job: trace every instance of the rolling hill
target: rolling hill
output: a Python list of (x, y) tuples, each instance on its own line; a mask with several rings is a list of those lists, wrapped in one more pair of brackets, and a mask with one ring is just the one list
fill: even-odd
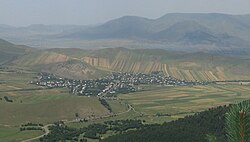
[(79, 79), (88, 79), (97, 78), (106, 75), (107, 73), (85, 63), (76, 58), (67, 56), (67, 55), (62, 54), (50, 51), (41, 50), (37, 50), (24, 55), (11, 63), (11, 65), (15, 66), (28, 68), (38, 72), (46, 72), (55, 74), (66, 78)]
[(92, 39), (96, 39), (115, 38), (115, 39), (122, 38), (136, 37), (140, 37), (143, 35), (150, 33), (149, 31), (148, 33), (148, 27), (150, 23), (150, 20), (145, 18), (133, 16), (126, 16), (121, 18), (113, 20), (112, 20), (104, 24), (97, 27), (90, 28), (85, 30), (86, 31), (78, 31), (78, 32), (66, 35), (62, 35), (62, 37), (77, 38)]
[[(64, 77), (78, 79), (82, 79), (97, 78), (103, 76), (107, 74), (106, 71), (102, 71), (98, 69), (83, 62), (76, 58), (67, 56), (67, 54), (62, 54), (51, 51), (41, 50), (36, 49), (25, 46), (23, 46), (15, 45), (4, 40), (0, 40), (0, 66), (9, 66), (22, 68), (39, 72), (43, 71), (56, 74)], [(77, 49), (71, 49), (72, 51), (76, 50), (77, 52)]]
[(168, 51), (161, 49), (138, 49), (116, 48), (109, 48), (96, 50), (70, 49), (71, 48), (63, 49), (49, 49), (45, 50), (31, 49), (27, 47), (19, 46), (3, 41), (2, 40), (1, 49), (1, 54), (6, 55), (1, 57), (1, 62), (6, 64), (4, 66), (12, 66), (29, 69), (38, 72), (44, 71), (68, 78), (79, 79), (89, 79), (102, 77), (114, 72), (150, 73), (153, 71), (162, 71), (167, 76), (173, 76), (180, 79), (193, 80), (223, 80), (246, 79), (250, 78), (250, 72), (249, 74), (250, 64), (249, 60), (229, 57), (214, 55), (201, 52), (191, 53)]
[(4, 64), (16, 59), (17, 58), (23, 55), (27, 52), (28, 52), (33, 49), (26, 46), (16, 45), (13, 44), (2, 39), (0, 39), (0, 65), (3, 64)]
[[(68, 54), (69, 49), (52, 49), (53, 52), (57, 52), (61, 54), (67, 54), (72, 57), (77, 58), (92, 66), (101, 70), (109, 71), (141, 73), (149, 73), (153, 71), (163, 71), (164, 74), (168, 76), (174, 76), (180, 79), (195, 80), (222, 80), (241, 79), (245, 79), (250, 77), (248, 70), (250, 69), (250, 64), (248, 60), (239, 59), (235, 58), (212, 55), (205, 53), (200, 52), (196, 53), (190, 53), (172, 52), (164, 50), (158, 49), (137, 49), (115, 48), (106, 48), (108, 49), (92, 50), (83, 50), (75, 52), (71, 51), (71, 55)], [(82, 57), (78, 54), (82, 52)]]

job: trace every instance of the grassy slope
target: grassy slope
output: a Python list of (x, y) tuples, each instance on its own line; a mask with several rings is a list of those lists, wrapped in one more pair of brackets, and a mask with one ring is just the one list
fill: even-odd
[(28, 47), (22, 46), (18, 46), (1, 39), (0, 40), (0, 51), (1, 49), (0, 56), (0, 65), (11, 61), (22, 55), (26, 52), (30, 50)]
[[(0, 80), (2, 81), (0, 85), (0, 97), (7, 96), (15, 102), (9, 103), (4, 100), (5, 99), (0, 100), (0, 106), (1, 108), (0, 113), (1, 115), (0, 124), (7, 125), (19, 125), (23, 123), (30, 122), (50, 123), (55, 121), (62, 120), (71, 120), (75, 118), (75, 113), (79, 113), (80, 117), (85, 117), (94, 115), (96, 116), (105, 115), (109, 113), (99, 102), (97, 98), (80, 97), (69, 94), (68, 90), (62, 89), (56, 89), (34, 90), (39, 87), (27, 84), (29, 80), (34, 80), (34, 74), (5, 73), (0, 72)], [(28, 89), (34, 89), (32, 90), (26, 90)]]
[[(9, 142), (15, 142), (35, 137), (42, 134), (42, 131), (31, 131), (19, 132), (19, 125), (29, 122), (36, 123), (52, 123), (59, 120), (71, 120), (75, 119), (75, 113), (77, 113), (82, 117), (97, 116), (101, 116), (109, 114), (109, 113), (99, 102), (97, 98), (79, 97), (68, 93), (68, 90), (64, 89), (56, 89), (36, 90), (42, 87), (39, 87), (28, 84), (29, 81), (33, 80), (36, 75), (35, 73), (17, 73), (5, 71), (0, 71), (0, 98), (2, 98), (0, 101), (0, 112), (1, 116), (0, 123), (0, 141)], [(9, 103), (4, 100), (3, 96), (7, 96), (15, 102)]]
[[(75, 119), (75, 113), (80, 113), (78, 114), (82, 117), (92, 116), (90, 115), (98, 116), (108, 114), (108, 112), (101, 106), (96, 98), (77, 97), (71, 96), (67, 96), (61, 93), (60, 96), (51, 96), (57, 94), (48, 94), (45, 96), (25, 97), (16, 99), (13, 97), (17, 102), (11, 103), (0, 102), (1, 110), (0, 112), (2, 116), (1, 121), (2, 124), (9, 124), (16, 125), (21, 124), (26, 122), (43, 123), (51, 123), (60, 120), (71, 120)], [(19, 103), (21, 99), (23, 103)], [(48, 92), (43, 92), (46, 93)]]
[(35, 137), (40, 135), (44, 133), (41, 131), (32, 131), (34, 130), (28, 131), (22, 131), (22, 132), (18, 129), (20, 128), (12, 128), (4, 127), (0, 127), (0, 141), (3, 142), (20, 142), (20, 141)]

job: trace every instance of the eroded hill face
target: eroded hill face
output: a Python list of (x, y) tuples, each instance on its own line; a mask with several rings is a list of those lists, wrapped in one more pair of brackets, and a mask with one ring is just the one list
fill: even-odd
[(21, 57), (13, 62), (17, 65), (23, 66), (30, 67), (37, 65), (45, 65), (53, 63), (64, 62), (69, 60), (69, 57), (65, 55), (52, 52), (42, 51), (34, 51), (36, 52), (32, 52)]
[(79, 79), (89, 79), (98, 78), (106, 75), (108, 74), (104, 71), (98, 69), (77, 58), (63, 54), (51, 51), (40, 50), (36, 50), (34, 51), (25, 53), (14, 60), (11, 60), (9, 64), (7, 65), (16, 66), (22, 68), (33, 70), (37, 72), (46, 72), (55, 74), (66, 78)]
[[(1, 56), (0, 61), (8, 65), (27, 68), (38, 72), (43, 71), (55, 74), (63, 77), (77, 79), (90, 79), (102, 77), (114, 71), (119, 72), (146, 73), (150, 73), (153, 71), (162, 71), (167, 76), (173, 76), (179, 79), (192, 80), (222, 80), (245, 79), (250, 78), (250, 64), (248, 60), (239, 59), (219, 56), (202, 53), (189, 53), (191, 54), (176, 52), (170, 52), (165, 50), (155, 49), (140, 49), (112, 48), (93, 50), (71, 49), (60, 49), (38, 50), (27, 50), (27, 48), (16, 47), (15, 45), (3, 42), (7, 45), (2, 45), (1, 50), (1, 54), (6, 55), (6, 56)], [(7, 57), (8, 55), (12, 55)]]
[(78, 80), (81, 79), (92, 79), (102, 77), (108, 74), (104, 71), (102, 71), (91, 66), (83, 62), (76, 60), (68, 60), (70, 61), (61, 62), (57, 63), (49, 64), (43, 67), (41, 70), (44, 72), (52, 73), (65, 78), (69, 78)]
[(182, 66), (178, 67), (174, 66), (176, 65), (172, 65), (155, 61), (150, 61), (146, 62), (142, 60), (143, 61), (131, 61), (129, 58), (127, 61), (127, 57), (120, 57), (115, 60), (110, 62), (108, 59), (95, 57), (84, 57), (83, 60), (89, 64), (97, 67), (106, 68), (110, 70), (122, 72), (129, 72), (138, 73), (142, 72), (145, 73), (150, 73), (154, 71), (163, 71), (163, 73), (167, 76), (174, 76), (178, 78), (189, 80), (225, 80), (226, 78), (223, 67), (216, 67), (216, 69), (206, 69), (202, 70), (190, 69), (185, 69), (185, 67), (192, 68), (200, 67), (202, 66), (192, 62), (185, 62), (178, 64)]
[(146, 49), (132, 50), (121, 48), (117, 48), (115, 49), (105, 49), (90, 51), (82, 57), (78, 57), (83, 61), (92, 66), (102, 70), (115, 71), (122, 72), (145, 73), (149, 73), (153, 71), (163, 71), (166, 76), (174, 76), (180, 79), (193, 80), (223, 80), (240, 79), (244, 79), (250, 76), (248, 70), (250, 66), (248, 61), (231, 58), (210, 55), (202, 53), (188, 54), (170, 52), (163, 50), (154, 50)]
[[(92, 66), (83, 61), (79, 58), (75, 58), (75, 57), (70, 55), (74, 55), (75, 51), (77, 52), (80, 50), (74, 49), (68, 49), (73, 51), (72, 53), (68, 54), (66, 54), (58, 52), (54, 52), (50, 50), (46, 51), (47, 50), (40, 50), (24, 46), (15, 45), (4, 40), (0, 40), (0, 66), (8, 66), (21, 68), (31, 70), (38, 72), (44, 71), (47, 72), (55, 74), (63, 77), (75, 79), (87, 79), (98, 78), (107, 75), (107, 73)], [(80, 53), (80, 57), (82, 57), (82, 54)]]
[(227, 78), (225, 74), (224, 69), (223, 67), (217, 66), (215, 68), (209, 67), (207, 67), (198, 62), (188, 61), (184, 61), (182, 62), (167, 60), (165, 56), (150, 55), (144, 54), (136, 54), (128, 52), (120, 52), (116, 55), (115, 59), (111, 60), (107, 58), (97, 57), (83, 57), (83, 60), (87, 63), (93, 66), (98, 67), (105, 68), (113, 71), (126, 72), (140, 73), (141, 72), (146, 73), (150, 73), (153, 71), (163, 71), (163, 73), (167, 76), (174, 76), (181, 79), (192, 80), (224, 80)]

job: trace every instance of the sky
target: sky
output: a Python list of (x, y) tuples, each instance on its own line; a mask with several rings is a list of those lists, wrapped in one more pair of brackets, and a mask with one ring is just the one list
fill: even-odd
[(157, 18), (164, 15), (168, 13), (214, 13), (237, 14), (250, 14), (250, 0), (0, 0), (0, 24), (5, 24), (15, 26), (27, 26), (32, 24), (61, 25), (69, 24), (78, 25), (89, 25), (100, 24), (113, 19), (128, 15), (133, 16), (140, 16), (153, 19)]

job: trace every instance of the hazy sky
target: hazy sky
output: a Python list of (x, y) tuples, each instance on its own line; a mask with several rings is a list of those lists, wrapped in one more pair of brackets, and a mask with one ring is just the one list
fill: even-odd
[(99, 23), (103, 23), (109, 20), (120, 17), (126, 15), (132, 15), (141, 16), (149, 18), (157, 18), (167, 13), (217, 13), (240, 14), (250, 14), (250, 0), (0, 0), (0, 24), (5, 24), (17, 26), (23, 26), (33, 24), (71, 24), (86, 25)]

